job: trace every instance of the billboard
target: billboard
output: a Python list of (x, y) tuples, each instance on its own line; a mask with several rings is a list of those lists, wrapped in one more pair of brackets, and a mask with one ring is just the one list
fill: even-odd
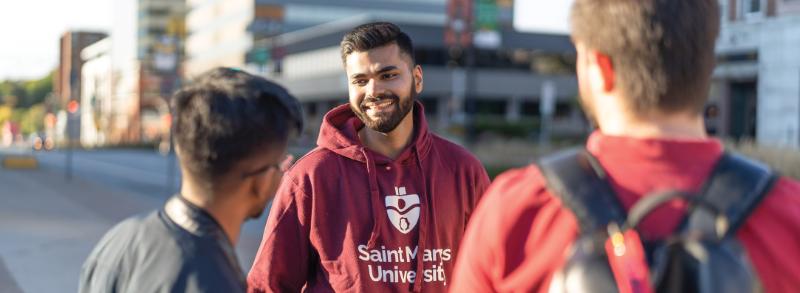
[(531, 33), (558, 34), (562, 35), (569, 34), (569, 18), (571, 6), (574, 0), (516, 0), (514, 3), (513, 25), (515, 30), (522, 32)]

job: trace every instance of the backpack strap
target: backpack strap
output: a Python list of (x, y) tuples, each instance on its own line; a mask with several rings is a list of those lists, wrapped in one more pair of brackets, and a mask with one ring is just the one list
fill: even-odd
[[(752, 212), (767, 195), (779, 176), (762, 163), (734, 153), (725, 152), (717, 162), (710, 176), (706, 181), (699, 199), (706, 204), (711, 206), (718, 212), (718, 216), (724, 216), (724, 222), (716, 222), (717, 237), (721, 240), (734, 234)], [(696, 205), (690, 210), (684, 224), (690, 226), (699, 225), (705, 221), (703, 214), (695, 211), (700, 207)]]
[(580, 225), (581, 233), (585, 234), (600, 231), (606, 232), (608, 224), (614, 222), (621, 226), (625, 223), (626, 214), (607, 180), (605, 172), (595, 158), (581, 147), (559, 152), (545, 157), (539, 160), (538, 165), (546, 181), (547, 186), (553, 195), (560, 198), (565, 207), (572, 211)]

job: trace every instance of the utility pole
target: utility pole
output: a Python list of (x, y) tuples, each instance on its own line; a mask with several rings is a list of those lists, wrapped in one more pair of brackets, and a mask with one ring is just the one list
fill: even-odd
[(167, 33), (170, 45), (168, 49), (167, 58), (173, 58), (175, 62), (171, 62), (170, 66), (165, 66), (162, 70), (172, 77), (174, 81), (166, 92), (165, 99), (168, 111), (164, 123), (168, 133), (165, 137), (168, 141), (168, 149), (166, 153), (166, 181), (165, 188), (168, 193), (174, 193), (176, 190), (175, 182), (177, 177), (176, 159), (174, 150), (173, 119), (171, 105), (171, 97), (174, 92), (180, 89), (182, 85), (182, 73), (183, 56), (182, 52), (186, 35), (185, 22), (186, 11), (182, 10), (172, 15), (167, 28)]
[(445, 29), (444, 40), (448, 48), (450, 60), (448, 64), (451, 69), (451, 83), (452, 85), (451, 96), (446, 104), (447, 110), (442, 112), (446, 114), (442, 121), (446, 123), (440, 126), (447, 128), (448, 124), (453, 123), (463, 127), (465, 139), (469, 140), (470, 132), (468, 118), (464, 110), (467, 98), (470, 94), (470, 68), (472, 61), (472, 42), (473, 0), (449, 0), (447, 7), (448, 18)]

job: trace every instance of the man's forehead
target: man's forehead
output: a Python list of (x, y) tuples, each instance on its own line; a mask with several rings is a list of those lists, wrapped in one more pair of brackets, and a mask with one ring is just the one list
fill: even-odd
[(345, 57), (345, 67), (348, 73), (357, 71), (365, 73), (370, 72), (376, 72), (391, 66), (398, 68), (408, 67), (411, 60), (411, 58), (404, 53), (394, 44), (389, 45), (376, 48), (366, 51), (355, 51)]

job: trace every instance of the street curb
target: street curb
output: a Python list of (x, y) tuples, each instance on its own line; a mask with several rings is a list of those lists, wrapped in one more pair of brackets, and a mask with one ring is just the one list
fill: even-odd
[(7, 155), (2, 157), (2, 164), (3, 168), (8, 169), (38, 169), (38, 162), (36, 158), (32, 155)]

